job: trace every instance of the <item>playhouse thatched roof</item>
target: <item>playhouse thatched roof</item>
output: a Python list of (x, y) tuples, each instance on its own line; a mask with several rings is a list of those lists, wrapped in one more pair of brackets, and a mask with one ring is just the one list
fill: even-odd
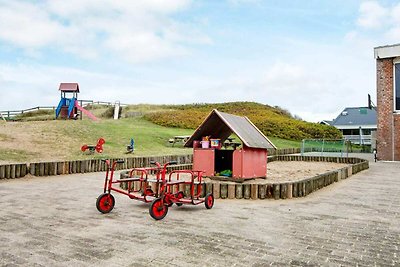
[(243, 144), (248, 147), (253, 148), (276, 149), (275, 145), (246, 117), (243, 117), (222, 112), (214, 109), (197, 129), (185, 144), (186, 147), (192, 147), (195, 140), (201, 140), (203, 136), (211, 136), (211, 138), (217, 138), (224, 142), (232, 133), (236, 134)]
[(78, 83), (61, 83), (60, 82), (59, 91), (68, 92), (75, 92), (79, 93), (79, 87)]

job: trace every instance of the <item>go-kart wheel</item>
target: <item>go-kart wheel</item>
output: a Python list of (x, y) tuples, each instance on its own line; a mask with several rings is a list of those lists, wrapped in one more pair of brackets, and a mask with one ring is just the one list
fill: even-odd
[(156, 219), (154, 220), (159, 220), (163, 219), (166, 215), (168, 211), (168, 206), (166, 205), (164, 205), (164, 201), (160, 198), (154, 199), (150, 206), (149, 211), (150, 214), (152, 218)]
[(111, 211), (114, 207), (115, 203), (115, 199), (114, 199), (113, 195), (112, 195), (108, 193), (103, 193), (98, 197), (96, 202), (96, 206), (99, 212), (103, 213), (103, 214), (111, 212)]
[[(184, 194), (183, 191), (180, 191), (176, 193), (176, 197), (177, 199), (181, 199), (184, 198)], [(183, 205), (183, 203), (179, 203), (179, 202), (175, 204), (179, 207)]]
[(213, 207), (214, 203), (214, 199), (213, 194), (209, 193), (211, 194), (207, 194), (205, 197), (205, 206), (207, 209), (211, 209)]

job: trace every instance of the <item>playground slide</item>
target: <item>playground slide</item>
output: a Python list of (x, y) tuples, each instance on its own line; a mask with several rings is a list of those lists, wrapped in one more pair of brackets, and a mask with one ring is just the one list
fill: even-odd
[(78, 101), (75, 101), (75, 107), (83, 113), (88, 117), (93, 120), (96, 121), (100, 120), (99, 119), (93, 115), (93, 114), (82, 107), (78, 104)]
[(76, 98), (73, 98), (69, 100), (68, 116), (70, 118), (75, 106)]
[(56, 117), (57, 119), (60, 114), (62, 106), (66, 105), (65, 104), (65, 100), (63, 97), (60, 101), (56, 110)]

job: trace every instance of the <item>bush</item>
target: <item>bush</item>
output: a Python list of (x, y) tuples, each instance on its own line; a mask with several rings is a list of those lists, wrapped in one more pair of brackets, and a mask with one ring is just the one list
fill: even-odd
[(330, 139), (341, 138), (341, 132), (334, 127), (307, 122), (300, 120), (296, 117), (291, 115), (288, 111), (278, 107), (273, 107), (257, 103), (249, 102), (230, 102), (232, 103), (212, 104), (198, 104), (169, 106), (165, 106), (166, 111), (162, 111), (146, 114), (145, 118), (161, 126), (195, 129), (201, 124), (210, 112), (214, 109), (224, 112), (242, 116), (247, 116), (264, 134), (270, 137), (276, 137), (289, 140), (299, 140), (307, 138), (328, 138)]

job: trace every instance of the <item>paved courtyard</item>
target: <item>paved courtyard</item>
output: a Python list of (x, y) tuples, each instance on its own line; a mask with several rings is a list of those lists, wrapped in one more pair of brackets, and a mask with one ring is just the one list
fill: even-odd
[(28, 178), (0, 182), (0, 266), (271, 266), (313, 266), (317, 265), (330, 266), (400, 266), (400, 163), (380, 162), (370, 162), (370, 169), (314, 193), (305, 198), (286, 200), (217, 200), (213, 209), (207, 210), (202, 206), (171, 207), (164, 221), (155, 221), (148, 215), (148, 205), (115, 194), (116, 205), (113, 211), (106, 215), (100, 214), (95, 207), (96, 198), (102, 191), (104, 173)]

